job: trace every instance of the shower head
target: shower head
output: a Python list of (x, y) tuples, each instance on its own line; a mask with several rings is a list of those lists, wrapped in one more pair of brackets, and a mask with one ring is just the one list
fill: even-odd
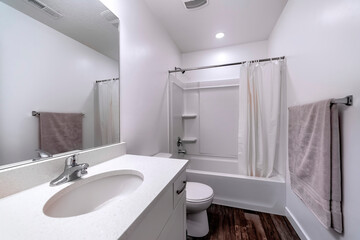
[(175, 71), (178, 71), (182, 73), (183, 74), (187, 71), (180, 69), (182, 68), (175, 67)]

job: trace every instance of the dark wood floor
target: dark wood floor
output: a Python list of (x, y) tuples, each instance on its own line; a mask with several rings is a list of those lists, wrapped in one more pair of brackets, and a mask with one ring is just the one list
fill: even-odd
[(300, 239), (286, 217), (282, 216), (246, 210), (216, 205), (212, 205), (208, 210), (209, 225), (210, 231), (208, 235), (202, 238), (194, 238), (188, 237), (188, 240), (256, 240), (295, 240)]

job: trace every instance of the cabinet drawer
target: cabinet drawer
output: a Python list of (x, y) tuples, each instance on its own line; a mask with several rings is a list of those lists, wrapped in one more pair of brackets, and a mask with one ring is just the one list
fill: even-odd
[(185, 190), (186, 184), (186, 173), (185, 169), (175, 181), (174, 180), (173, 187), (173, 196), (174, 202), (173, 204), (174, 210), (175, 208), (182, 196), (186, 193), (186, 188)]

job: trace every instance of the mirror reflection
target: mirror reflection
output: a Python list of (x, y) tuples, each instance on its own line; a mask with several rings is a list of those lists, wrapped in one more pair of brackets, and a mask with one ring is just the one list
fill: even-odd
[(2, 168), (30, 162), (59, 154), (86, 149), (119, 142), (120, 137), (119, 124), (119, 45), (118, 18), (98, 0), (0, 0), (0, 7), (0, 108), (2, 113), (0, 119), (0, 164)]

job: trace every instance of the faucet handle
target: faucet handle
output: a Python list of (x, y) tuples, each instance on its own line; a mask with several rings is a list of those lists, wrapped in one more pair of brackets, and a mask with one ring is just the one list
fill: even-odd
[(182, 139), (179, 137), (178, 136), (177, 143), (178, 148), (179, 147), (183, 145)]
[(78, 161), (78, 155), (80, 154), (74, 154), (66, 158), (65, 162), (65, 166), (75, 166), (76, 164), (77, 159)]
[(84, 175), (85, 175), (89, 172), (86, 171), (86, 169), (81, 169), (83, 170), (77, 171), (76, 175), (78, 175), (76, 176), (80, 178), (81, 177)]
[(87, 171), (88, 166), (89, 168), (89, 164), (85, 163), (84, 164), (80, 164), (81, 168), (79, 171), (78, 170), (76, 174), (79, 178), (82, 177), (84, 174), (85, 176), (88, 172)]

